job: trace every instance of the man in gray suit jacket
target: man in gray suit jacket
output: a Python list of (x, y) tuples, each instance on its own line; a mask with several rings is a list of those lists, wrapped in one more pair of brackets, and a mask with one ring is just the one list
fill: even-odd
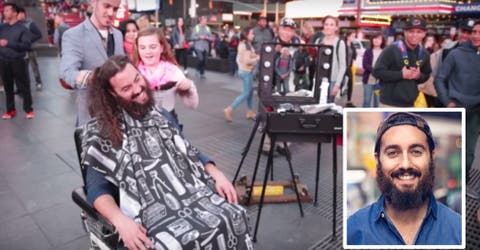
[(75, 27), (71, 28), (64, 33), (62, 39), (61, 68), (61, 78), (77, 92), (77, 126), (85, 124), (90, 118), (87, 106), (87, 94), (86, 87), (94, 69), (100, 66), (112, 55), (124, 54), (123, 45), (123, 38), (121, 32), (113, 27), (113, 21), (120, 4), (121, 0), (91, 0), (93, 11), (92, 16)]

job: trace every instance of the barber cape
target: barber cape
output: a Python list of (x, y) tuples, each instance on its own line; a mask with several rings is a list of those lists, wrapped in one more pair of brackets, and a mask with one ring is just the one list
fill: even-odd
[(91, 121), (86, 125), (83, 134), (84, 167), (91, 167), (105, 175), (107, 179), (119, 188), (120, 208), (126, 215), (145, 226), (147, 230), (147, 236), (154, 242), (156, 249), (166, 249), (170, 250), (185, 249), (253, 249), (252, 243), (248, 233), (246, 211), (240, 206), (228, 203), (225, 199), (216, 194), (212, 178), (208, 175), (198, 157), (198, 150), (189, 143), (182, 135), (178, 127), (161, 112), (155, 108), (141, 119), (134, 118), (124, 111), (122, 115), (123, 122), (122, 126), (123, 140), (121, 148), (113, 148), (111, 141), (102, 137), (96, 120)]

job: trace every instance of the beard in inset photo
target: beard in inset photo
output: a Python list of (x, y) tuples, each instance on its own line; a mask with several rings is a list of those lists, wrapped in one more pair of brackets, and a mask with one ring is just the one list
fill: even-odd
[[(119, 96), (114, 96), (117, 101), (118, 105), (124, 109), (131, 115), (135, 117), (142, 117), (146, 115), (152, 108), (154, 106), (154, 102), (153, 93), (151, 89), (146, 86), (142, 86), (141, 91), (135, 94), (133, 94), (129, 100), (123, 98)], [(134, 101), (134, 99), (140, 96), (144, 91), (147, 95), (148, 99), (145, 103), (139, 103)]]
[[(392, 172), (389, 177), (383, 172), (381, 163), (379, 162), (377, 166), (377, 183), (386, 201), (390, 203), (395, 208), (401, 210), (406, 210), (420, 207), (430, 196), (433, 189), (434, 179), (434, 172), (435, 166), (432, 158), (430, 158), (428, 169), (423, 176), (421, 172), (413, 168), (401, 168)], [(408, 191), (400, 191), (393, 182), (393, 179), (406, 173), (407, 173), (416, 177), (420, 178), (419, 182), (414, 190)]]

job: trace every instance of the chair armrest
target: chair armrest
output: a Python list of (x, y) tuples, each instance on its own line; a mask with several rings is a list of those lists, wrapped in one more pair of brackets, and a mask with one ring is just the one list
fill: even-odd
[(84, 211), (91, 217), (98, 221), (102, 223), (105, 228), (111, 232), (116, 232), (116, 230), (114, 226), (104, 217), (99, 213), (97, 212), (95, 208), (88, 203), (86, 198), (86, 194), (83, 187), (78, 187), (72, 191), (72, 200)]

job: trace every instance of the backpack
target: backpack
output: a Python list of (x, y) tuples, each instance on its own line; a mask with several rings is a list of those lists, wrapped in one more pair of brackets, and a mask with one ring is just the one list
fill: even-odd
[(323, 40), (325, 36), (324, 35), (322, 32), (317, 32), (315, 33), (314, 33), (310, 39), (310, 41), (305, 41), (308, 43), (320, 44)]
[[(394, 44), (400, 51), (402, 54), (402, 63), (406, 66), (408, 67), (411, 66), (410, 63), (408, 56), (407, 49), (403, 41), (404, 40), (397, 40)], [(419, 44), (418, 46), (419, 46), (417, 58), (416, 62), (415, 60), (415, 65), (416, 67), (420, 67), (423, 63), (422, 54), (423, 56), (423, 46)]]
[[(343, 75), (340, 85), (340, 95), (343, 96), (344, 92), (345, 83), (349, 80), (348, 77), (350, 77), (348, 73), (349, 67), (348, 69), (348, 64), (344, 74)], [(336, 57), (337, 61), (337, 65), (341, 64), (340, 63), (339, 56), (339, 49), (341, 40), (343, 43), (343, 40), (339, 38), (337, 41), (335, 49)], [(344, 41), (346, 53), (345, 54), (345, 62), (348, 63), (348, 54), (347, 56), (348, 50)]]
[(232, 36), (231, 40), (228, 46), (229, 46), (230, 49), (236, 51), (238, 47), (239, 42), (239, 38), (236, 36)]
[[(410, 63), (408, 56), (407, 49), (403, 41), (404, 40), (397, 40), (394, 44), (400, 51), (402, 55), (402, 62), (404, 66), (409, 67), (411, 66)], [(428, 107), (425, 97), (422, 91), (419, 91), (418, 95), (414, 103), (414, 107), (420, 108), (424, 108)], [(422, 54), (423, 56), (423, 47), (420, 43), (419, 45), (418, 54), (416, 59), (415, 64), (416, 67), (420, 67), (423, 63)]]
[[(198, 23), (195, 27), (195, 32), (198, 33), (200, 32), (200, 26)], [(204, 26), (207, 32), (210, 33), (211, 31), (208, 25), (206, 25)]]

